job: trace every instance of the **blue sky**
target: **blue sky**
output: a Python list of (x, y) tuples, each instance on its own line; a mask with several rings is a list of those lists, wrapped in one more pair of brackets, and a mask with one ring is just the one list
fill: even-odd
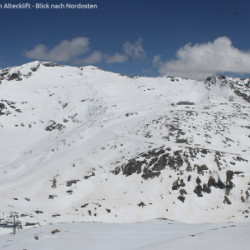
[[(184, 76), (196, 79), (202, 79), (209, 75), (224, 72), (235, 75), (242, 75), (246, 76), (250, 74), (250, 17), (249, 13), (250, 1), (246, 0), (158, 0), (151, 1), (141, 0), (69, 0), (65, 1), (51, 0), (44, 1), (26, 0), (32, 4), (38, 3), (68, 3), (97, 4), (98, 8), (94, 10), (10, 10), (0, 9), (1, 37), (0, 42), (0, 68), (17, 65), (36, 60), (43, 60), (56, 61), (63, 64), (80, 66), (90, 64), (95, 65), (104, 69), (129, 75), (138, 75), (155, 76), (166, 74)], [(21, 2), (14, 0), (0, 0), (0, 4)]]

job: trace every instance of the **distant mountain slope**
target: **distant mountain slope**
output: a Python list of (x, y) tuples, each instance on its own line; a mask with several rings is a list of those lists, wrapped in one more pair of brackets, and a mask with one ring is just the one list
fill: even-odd
[(23, 222), (45, 224), (51, 222), (74, 221), (130, 222), (161, 217), (188, 222), (202, 222), (249, 221), (250, 203), (250, 80), (225, 77), (221, 75), (209, 78), (204, 82), (166, 76), (157, 78), (129, 77), (101, 70), (91, 66), (81, 68), (62, 66), (52, 63), (33, 62), (19, 67), (0, 70), (0, 151), (0, 192), (1, 212), (7, 214), (13, 211), (18, 212)]

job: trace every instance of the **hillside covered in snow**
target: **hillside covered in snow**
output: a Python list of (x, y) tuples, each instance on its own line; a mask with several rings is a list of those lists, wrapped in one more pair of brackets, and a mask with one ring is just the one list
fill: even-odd
[(205, 82), (167, 76), (158, 78), (130, 77), (105, 71), (91, 66), (78, 68), (58, 65), (53, 63), (35, 62), (17, 67), (0, 70), (0, 193), (1, 213), (7, 215), (14, 211), (18, 213), (23, 225), (43, 225), (48, 223), (93, 221), (100, 222), (130, 222), (143, 221), (158, 218), (166, 218), (183, 222), (250, 222), (250, 79), (231, 78), (220, 75), (208, 78)]

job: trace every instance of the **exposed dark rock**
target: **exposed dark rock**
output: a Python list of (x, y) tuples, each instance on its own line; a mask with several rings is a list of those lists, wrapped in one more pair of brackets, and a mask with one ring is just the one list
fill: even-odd
[(195, 193), (196, 193), (198, 197), (203, 197), (202, 191), (203, 193), (202, 186), (199, 184), (195, 187), (194, 192)]
[(240, 161), (247, 162), (248, 162), (248, 160), (241, 158), (243, 157), (238, 156), (233, 158), (235, 161), (239, 161), (242, 162)]
[(38, 224), (39, 223), (27, 222), (26, 221), (25, 226), (34, 226)]
[[(161, 155), (158, 161), (155, 163), (153, 168), (151, 169), (155, 171), (160, 171), (164, 169), (166, 166), (168, 162), (166, 156), (167, 158), (168, 153), (167, 155)], [(153, 158), (156, 159), (158, 158)]]
[(136, 159), (131, 159), (123, 168), (123, 174), (127, 176), (134, 174), (134, 173), (139, 174), (140, 174), (142, 170), (142, 166), (144, 162), (134, 160)]
[(22, 80), (20, 76), (22, 75), (18, 72), (19, 73), (13, 73), (7, 76), (7, 80), (10, 81), (14, 80), (18, 81)]
[(5, 69), (3, 70), (2, 70), (0, 74), (0, 78), (1, 80), (5, 79), (5, 76), (9, 74), (9, 69)]
[(216, 163), (219, 170), (221, 170), (221, 166), (220, 159), (221, 155), (220, 152), (216, 151), (214, 158), (214, 160)]
[(54, 121), (50, 121), (51, 124), (44, 129), (47, 131), (52, 131), (56, 129), (60, 131), (64, 128), (66, 127), (62, 124), (58, 123), (57, 123)]
[(30, 215), (26, 214), (22, 213), (21, 215), (20, 213), (20, 217), (28, 217)]
[(56, 217), (62, 216), (60, 214), (56, 213), (57, 214), (53, 214), (52, 216), (53, 218)]
[(231, 202), (227, 196), (225, 196), (224, 199), (223, 203), (230, 205), (231, 205), (232, 202)]
[(201, 181), (199, 177), (196, 178), (196, 183), (199, 184), (201, 183)]
[(196, 103), (193, 102), (185, 101), (181, 101), (176, 104), (178, 105), (193, 105)]
[(121, 168), (120, 167), (116, 167), (115, 169), (111, 171), (112, 174), (117, 175), (121, 172)]
[(209, 86), (217, 84), (219, 84), (219, 86), (224, 86), (228, 83), (227, 82), (225, 75), (220, 74), (215, 76), (209, 77), (207, 77), (206, 81), (205, 79), (205, 84)]
[(154, 164), (158, 161), (158, 158), (157, 157), (153, 157), (155, 158), (151, 159), (148, 165), (149, 167)]
[(185, 197), (183, 196), (178, 196), (177, 198), (184, 203), (185, 199)]
[(182, 178), (180, 181), (179, 177), (176, 181), (175, 180), (172, 186), (172, 190), (177, 190), (181, 187), (184, 187), (185, 185), (184, 181), (183, 180)]
[(50, 232), (53, 234), (55, 234), (61, 232), (59, 229), (56, 229)]
[(152, 178), (154, 178), (160, 176), (160, 172), (154, 172), (150, 169), (144, 169), (142, 176), (142, 178), (146, 180)]
[(208, 187), (208, 185), (204, 183), (202, 189), (203, 192), (206, 193), (211, 193), (211, 189), (209, 185)]
[(229, 169), (226, 173), (226, 195), (229, 195), (230, 191), (234, 186), (233, 182), (232, 181), (234, 174), (234, 172), (230, 170)]
[(96, 173), (92, 172), (91, 175), (88, 175), (84, 176), (84, 179), (88, 179), (96, 175), (94, 174)]
[(189, 165), (186, 167), (186, 171), (191, 172), (192, 171), (192, 167), (190, 163), (188, 162), (187, 164)]
[(204, 171), (209, 170), (207, 166), (205, 164), (201, 165), (200, 166), (198, 165), (194, 165), (197, 169), (198, 174), (202, 174), (203, 176), (204, 172)]
[[(169, 148), (168, 150), (163, 147), (157, 149), (153, 149), (139, 154), (134, 158), (128, 161), (128, 163), (120, 167), (116, 167), (112, 174), (121, 174), (128, 176), (135, 174), (141, 175), (142, 178), (146, 180), (159, 177), (164, 170), (170, 170), (176, 173), (178, 179), (174, 180), (172, 186), (172, 190), (175, 191), (179, 190), (180, 194), (181, 195), (177, 196), (180, 201), (184, 202), (187, 193), (185, 189), (181, 188), (185, 186), (184, 180), (181, 176), (187, 171), (193, 173), (197, 171), (196, 184), (194, 182), (193, 192), (199, 197), (203, 197), (205, 193), (209, 194), (213, 191), (212, 187), (218, 189), (224, 190), (226, 198), (224, 202), (228, 204), (231, 202), (228, 196), (234, 185), (232, 181), (233, 177), (236, 172), (229, 170), (225, 173), (226, 164), (230, 164), (230, 160), (226, 161), (225, 157), (226, 153), (218, 151), (215, 151), (203, 148), (193, 147), (187, 147), (183, 149), (173, 151)], [(204, 164), (199, 165), (194, 163), (201, 157), (203, 157), (207, 154), (210, 158), (214, 158), (213, 166), (211, 168)], [(238, 156), (232, 157), (236, 161), (244, 161), (246, 160)], [(219, 176), (223, 174), (225, 175), (226, 182), (222, 182)], [(184, 179), (190, 182), (191, 182), (192, 176), (191, 174)], [(244, 203), (246, 199), (242, 193), (241, 198)], [(218, 169), (212, 172), (215, 163)], [(168, 175), (172, 179), (172, 173)], [(198, 177), (201, 175), (203, 176), (202, 178)]]
[(51, 188), (56, 188), (57, 186), (57, 181), (55, 177), (53, 177), (52, 184)]
[(39, 210), (36, 210), (35, 213), (39, 214), (43, 214), (43, 211)]
[(174, 156), (169, 156), (168, 159), (167, 163), (171, 169), (174, 169), (172, 170), (180, 168), (183, 164), (184, 163), (181, 155), (182, 151), (180, 150), (174, 152)]
[(53, 199), (58, 196), (56, 195), (49, 195), (48, 199), (49, 197), (49, 199)]
[(238, 90), (233, 91), (235, 92), (235, 94), (241, 97), (247, 101), (248, 102), (250, 102), (250, 95), (246, 95), (248, 94), (242, 92)]
[(4, 103), (0, 103), (0, 108), (1, 112), (5, 107), (5, 104)]
[(244, 172), (240, 171), (234, 171), (234, 174), (238, 175), (239, 174), (244, 174)]
[[(219, 169), (221, 168), (221, 164), (220, 160), (222, 156), (219, 151), (214, 153), (212, 151), (205, 149), (194, 148), (188, 147), (188, 151), (178, 150), (170, 152), (172, 150), (162, 148), (158, 149), (154, 149), (140, 154), (136, 157), (129, 160), (128, 163), (120, 167), (117, 167), (111, 172), (116, 175), (122, 172), (123, 175), (128, 176), (135, 174), (142, 174), (142, 179), (147, 179), (154, 178), (159, 176), (163, 170), (168, 168), (175, 171), (180, 171), (180, 168), (185, 164), (187, 165), (186, 170), (191, 172), (196, 168), (198, 173), (204, 175), (205, 171), (209, 170), (205, 164), (201, 165), (194, 165), (192, 167), (190, 159), (198, 157), (197, 154), (213, 154), (216, 163)], [(143, 157), (146, 160), (142, 160)]]
[[(246, 199), (248, 199), (250, 197), (250, 193), (249, 190), (250, 190), (249, 188), (246, 192), (245, 190)], [(249, 185), (249, 184), (248, 183), (248, 185)]]
[(225, 185), (220, 179), (219, 177), (217, 183), (216, 180), (211, 176), (210, 176), (207, 184), (209, 188), (212, 187), (218, 188), (220, 189), (224, 189), (225, 187)]
[(143, 207), (146, 206), (144, 202), (140, 202), (138, 205), (139, 207)]
[(31, 68), (32, 72), (36, 72), (40, 65), (36, 66), (38, 67), (33, 67)]
[(186, 191), (185, 189), (180, 189), (180, 191), (179, 191), (182, 196), (188, 193)]
[(208, 152), (208, 150), (206, 149), (201, 149), (201, 153), (203, 154), (207, 154)]
[(138, 115), (138, 113), (136, 112), (134, 113), (126, 113), (125, 116), (128, 117), (134, 115)]
[(188, 144), (188, 140), (186, 139), (178, 139), (177, 137), (176, 142), (177, 143), (183, 143)]
[(88, 203), (85, 204), (80, 207), (83, 208), (84, 208), (88, 206), (90, 204)]
[(53, 62), (43, 62), (42, 65), (46, 67), (63, 67), (63, 66)]
[(81, 180), (69, 180), (71, 181), (67, 181), (66, 184), (67, 187), (71, 187), (73, 183), (74, 184), (75, 184)]

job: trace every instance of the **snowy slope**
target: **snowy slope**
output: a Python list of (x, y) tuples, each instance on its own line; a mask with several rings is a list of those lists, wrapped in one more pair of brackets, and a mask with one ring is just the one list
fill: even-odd
[(250, 200), (250, 124), (249, 79), (243, 80), (218, 76), (208, 79), (204, 82), (166, 76), (157, 78), (129, 77), (101, 70), (91, 66), (79, 68), (58, 65), (51, 63), (32, 62), (28, 64), (0, 71), (0, 151), (0, 192), (1, 212), (7, 215), (12, 211), (18, 212), (23, 223), (37, 223), (41, 224), (78, 221), (133, 222), (163, 217), (185, 222), (224, 222), (228, 221), (249, 222)]

